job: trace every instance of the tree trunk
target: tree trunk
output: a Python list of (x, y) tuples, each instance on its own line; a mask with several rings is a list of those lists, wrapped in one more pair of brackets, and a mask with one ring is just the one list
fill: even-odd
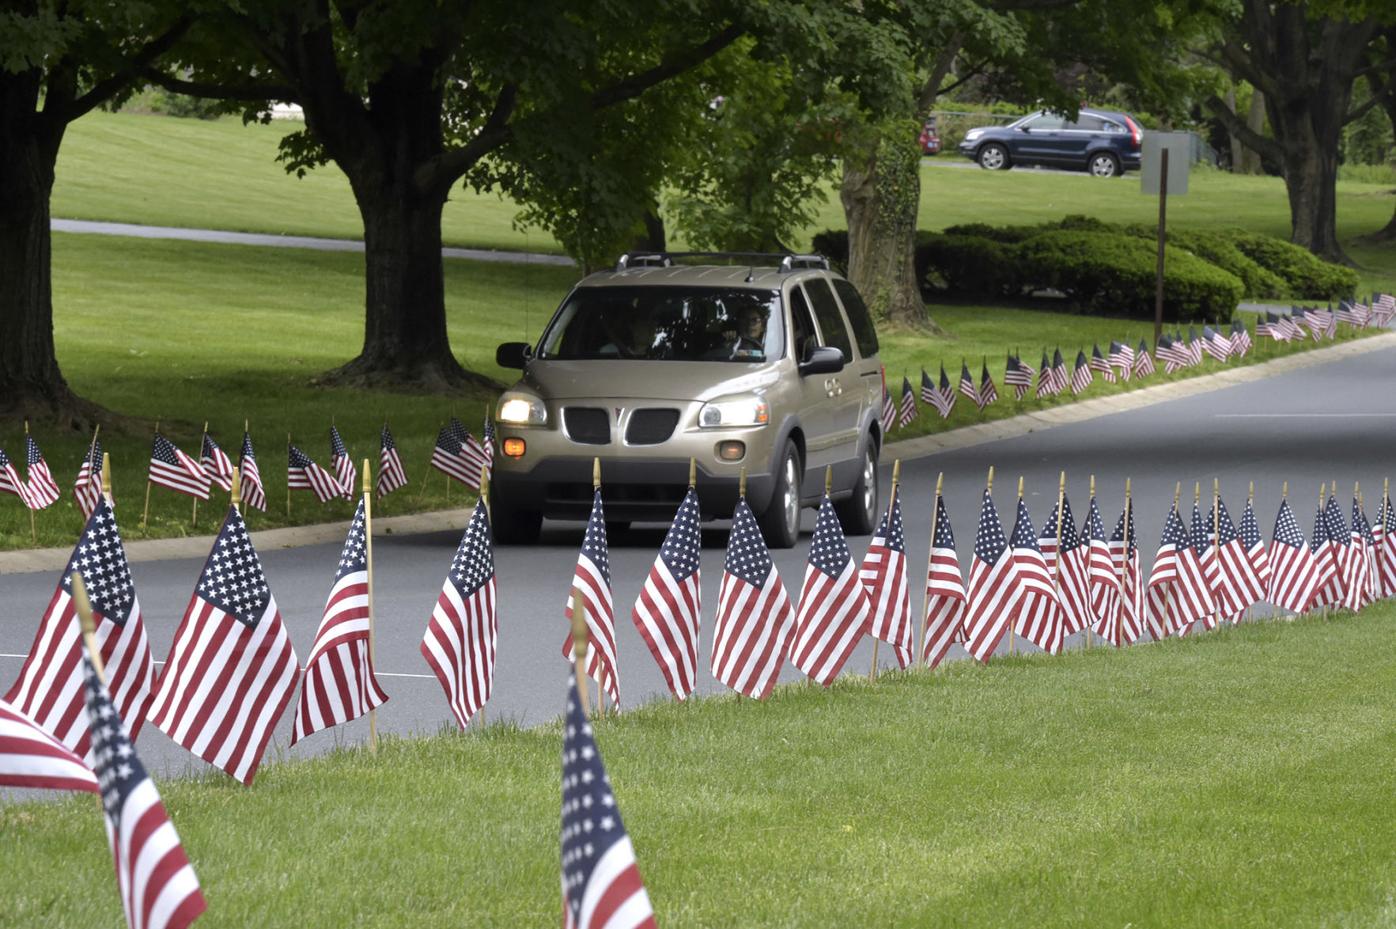
[[(1243, 173), (1242, 165), (1245, 151), (1244, 144), (1236, 134), (1228, 130), (1230, 165), (1232, 173)], [(1234, 82), (1227, 87), (1223, 98), (1228, 108), (1235, 112), (1237, 100)]]
[[(1257, 134), (1263, 134), (1265, 115), (1265, 96), (1259, 89), (1253, 88), (1247, 118), (1247, 124), (1251, 130)], [(1256, 175), (1263, 173), (1263, 167), (1260, 153), (1248, 147), (1242, 146), (1242, 153), (1240, 161), (1241, 173)]]
[(1342, 263), (1351, 263), (1338, 241), (1336, 229), (1336, 187), (1339, 145), (1344, 116), (1348, 108), (1351, 86), (1349, 82), (1326, 82), (1310, 96), (1294, 97), (1287, 101), (1266, 100), (1276, 137), (1284, 140), (1282, 165), (1291, 211), (1291, 241), (1306, 248), (1325, 260)]
[(915, 271), (915, 239), (920, 190), (919, 161), (914, 132), (906, 131), (906, 125), (893, 121), (872, 148), (845, 159), (840, 195), (849, 230), (848, 276), (878, 318), (897, 324), (937, 329), (927, 312)]

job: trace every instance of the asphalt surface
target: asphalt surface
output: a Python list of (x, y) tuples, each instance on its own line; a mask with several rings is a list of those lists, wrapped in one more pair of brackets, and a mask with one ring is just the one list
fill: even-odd
[[(945, 472), (945, 496), (966, 573), (987, 469), (996, 466), (994, 497), (1006, 531), (1011, 530), (1017, 479), (1023, 475), (1028, 506), (1039, 528), (1056, 498), (1059, 470), (1067, 470), (1069, 495), (1078, 521), (1087, 513), (1089, 475), (1095, 475), (1102, 514), (1110, 530), (1122, 508), (1125, 477), (1131, 477), (1145, 569), (1150, 565), (1177, 480), (1183, 482), (1185, 511), (1190, 511), (1194, 482), (1201, 482), (1206, 503), (1213, 479), (1220, 478), (1223, 497), (1238, 522), (1253, 480), (1261, 529), (1268, 540), (1284, 481), (1307, 537), (1320, 482), (1336, 480), (1346, 515), (1355, 481), (1362, 482), (1369, 517), (1374, 517), (1382, 481), (1396, 463), (1396, 349), (1385, 349), (1243, 385), (902, 463), (903, 505), (913, 592), (927, 552), (930, 509), (937, 472)], [(583, 530), (582, 523), (547, 523), (539, 546), (498, 550), (499, 644), (494, 696), (487, 710), (489, 721), (505, 719), (528, 725), (557, 717), (565, 666), (559, 650), (565, 631), (562, 612)], [(379, 712), (380, 731), (399, 734), (435, 733), (454, 725), (441, 690), (417, 649), (459, 536), (453, 531), (411, 536), (377, 536), (375, 542), (378, 669), (390, 700)], [(663, 525), (636, 526), (610, 543), (617, 618), (622, 701), (625, 706), (668, 697), (661, 677), (628, 615), (664, 535)], [(261, 552), (266, 572), (302, 661), (310, 649), (338, 555), (338, 543)], [(133, 572), (155, 656), (163, 660), (202, 566), (202, 558), (134, 564)], [(6, 611), (0, 623), (0, 686), (13, 682), (56, 581), (54, 571), (0, 577)], [(705, 669), (727, 534), (721, 524), (702, 533), (704, 625), (700, 666)], [(366, 720), (316, 735), (289, 750), (290, 712), (285, 714), (266, 759), (303, 756), (367, 739)], [(151, 770), (168, 777), (206, 767), (147, 725), (137, 743)], [(815, 512), (809, 510), (800, 545), (773, 557), (793, 599), (798, 597)], [(848, 669), (867, 674), (872, 646), (865, 640)], [(720, 688), (707, 672), (700, 674), (700, 693)], [(884, 494), (890, 471), (895, 445), (883, 457)], [(850, 539), (854, 558), (861, 558), (869, 540)], [(787, 663), (781, 680), (800, 678)]]

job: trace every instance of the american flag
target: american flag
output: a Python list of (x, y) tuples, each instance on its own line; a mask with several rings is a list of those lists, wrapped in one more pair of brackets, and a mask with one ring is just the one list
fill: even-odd
[(1087, 389), (1093, 383), (1093, 374), (1083, 351), (1078, 351), (1078, 356), (1076, 360), (1071, 382), (1072, 393), (1078, 395)]
[(454, 479), (463, 483), (468, 483), (469, 473), (466, 460), (461, 454), (462, 440), (453, 435), (451, 426), (447, 425), (440, 430), (431, 457), (431, 465)]
[(997, 402), (998, 396), (996, 387), (987, 369), (987, 363), (983, 361), (981, 379), (977, 402), (981, 411), (989, 405)]
[(965, 590), (956, 550), (954, 535), (943, 499), (936, 495), (934, 537), (928, 559), (928, 571), (926, 581), (926, 607), (924, 643), (922, 659), (928, 667), (934, 668), (944, 659), (951, 645), (965, 643), (964, 613), (965, 609)]
[(1213, 359), (1225, 362), (1229, 360), (1231, 352), (1231, 343), (1229, 338), (1220, 336), (1211, 326), (1204, 326), (1201, 342), (1201, 348)]
[(1105, 381), (1109, 383), (1116, 383), (1116, 375), (1110, 362), (1100, 350), (1098, 343), (1093, 345), (1093, 351), (1089, 361), (1090, 369), (1100, 372)]
[(1112, 341), (1109, 350), (1109, 364), (1118, 369), (1120, 377), (1126, 382), (1130, 380), (1134, 374), (1135, 352), (1128, 344)]
[(7, 787), (100, 792), (96, 779), (82, 759), (5, 701), (0, 699), (0, 787)]
[[(1206, 582), (1208, 553), (1215, 541), (1212, 531), (1212, 522), (1210, 518), (1204, 519), (1201, 513), (1199, 501), (1195, 500), (1189, 531), (1189, 546), (1202, 573), (1204, 584), (1203, 589), (1208, 605), (1207, 610), (1198, 618), (1206, 630), (1215, 629), (1218, 623), (1218, 603), (1212, 593), (1210, 585)], [(1186, 625), (1173, 631), (1179, 635), (1184, 635), (1196, 628)]]
[(103, 450), (95, 437), (81, 464), (73, 489), (73, 495), (84, 517), (90, 517), (102, 495), (101, 477)]
[(1119, 576), (1112, 559), (1110, 544), (1105, 532), (1103, 520), (1096, 499), (1093, 495), (1082, 527), (1087, 557), (1087, 588), (1091, 629), (1117, 647), (1123, 644), (1119, 623), (1120, 600)]
[(582, 710), (575, 675), (569, 675), (567, 704), (562, 752), (561, 877), (564, 929), (656, 929), (652, 908), (638, 868), (633, 847), (624, 827), (610, 781), (594, 740), (592, 727)]
[(1380, 595), (1384, 597), (1396, 597), (1396, 514), (1393, 510), (1389, 495), (1384, 495), (1375, 531)]
[(1285, 341), (1302, 338), (1303, 333), (1291, 314), (1277, 314), (1277, 322), (1285, 336)]
[(964, 623), (965, 649), (978, 661), (987, 662), (999, 645), (1019, 607), (1020, 589), (1015, 577), (1013, 551), (1009, 546), (990, 494), (985, 489), (967, 589)]
[(1332, 315), (1331, 311), (1321, 310), (1314, 307), (1309, 307), (1297, 312), (1297, 318), (1302, 320), (1304, 326), (1308, 328), (1311, 340), (1316, 342), (1322, 339), (1327, 328), (1328, 320)]
[(88, 754), (88, 734), (82, 718), (83, 697), (80, 663), (83, 645), (72, 595), (71, 573), (81, 570), (94, 612), (96, 641), (118, 706), (138, 732), (149, 706), (155, 681), (149, 641), (114, 515), (107, 501), (101, 498), (84, 528), (37, 629), (31, 648), (16, 680), (4, 699), (82, 757)]
[(1257, 573), (1251, 560), (1247, 545), (1241, 538), (1234, 525), (1224, 502), (1219, 498), (1215, 501), (1217, 530), (1215, 535), (1209, 532), (1203, 559), (1204, 573), (1217, 610), (1223, 618), (1235, 621), (1245, 610), (1265, 597), (1266, 587), (1264, 581)]
[(379, 496), (385, 496), (407, 484), (408, 480), (388, 425), (385, 422), (381, 432), (379, 469), (376, 482), (376, 491)]
[(1065, 391), (1070, 383), (1064, 360), (1059, 349), (1055, 349), (1052, 364), (1052, 394), (1057, 395)]
[[(932, 397), (929, 401), (944, 419), (949, 417), (954, 408), (956, 400), (956, 394), (949, 380), (943, 364), (940, 367), (939, 386), (933, 389)], [(923, 400), (926, 385), (923, 379)]]
[(1341, 601), (1343, 592), (1342, 579), (1337, 567), (1334, 550), (1336, 542), (1331, 538), (1326, 509), (1321, 499), (1316, 512), (1314, 528), (1310, 538), (1310, 551), (1314, 564), (1316, 576), (1314, 593), (1309, 605), (1310, 609), (1337, 604)]
[(1147, 589), (1149, 608), (1147, 618), (1148, 630), (1155, 639), (1161, 639), (1171, 633), (1181, 633), (1194, 622), (1211, 614), (1213, 606), (1201, 565), (1190, 543), (1188, 533), (1174, 505), (1166, 519)]
[(183, 929), (207, 909), (198, 881), (152, 780), (135, 752), (121, 716), (87, 656), (83, 654), (81, 670), (85, 681), (85, 708), (109, 842), (113, 854), (119, 891), (130, 929)]
[(1030, 389), (1032, 384), (1032, 376), (1030, 372), (1024, 369), (1019, 359), (1009, 353), (1007, 357), (1004, 379), (1005, 387), (1014, 387), (1015, 400), (1021, 400)]
[(212, 484), (216, 485), (225, 491), (231, 491), (233, 471), (231, 461), (206, 430), (202, 435), (200, 466)]
[(791, 661), (799, 670), (826, 687), (833, 683), (863, 636), (869, 632), (872, 618), (871, 607), (830, 498), (827, 494), (821, 503), (798, 607), (795, 636), (791, 651)]
[(388, 700), (375, 678), (369, 644), (370, 601), (364, 502), (360, 500), (346, 537), (333, 582), (304, 672), (304, 678), (293, 726), (291, 745), (314, 733), (358, 718)]
[(471, 719), (487, 702), (492, 692), (497, 643), (497, 616), (496, 583), (489, 517), (483, 501), (478, 501), (455, 553), (420, 646), (422, 655), (437, 677), (460, 727), (465, 730)]
[(1055, 395), (1055, 380), (1051, 363), (1044, 349), (1040, 367), (1037, 373), (1037, 385), (1035, 393), (1036, 397), (1040, 399)]
[(632, 620), (659, 667), (671, 692), (681, 701), (693, 693), (696, 687), (701, 611), (700, 566), (701, 537), (699, 503), (696, 492), (691, 486), (682, 501), (632, 610)]
[(1352, 572), (1357, 586), (1360, 591), (1360, 605), (1365, 607), (1377, 598), (1377, 582), (1376, 546), (1371, 527), (1359, 501), (1355, 496), (1353, 501), (1351, 535), (1352, 551), (1350, 557), (1354, 565)]
[(1191, 356), (1186, 348), (1168, 336), (1164, 335), (1160, 337), (1156, 354), (1164, 364), (1165, 373), (1172, 373), (1191, 364)]
[(962, 361), (962, 372), (958, 386), (959, 393), (963, 395), (973, 402), (982, 410), (985, 405), (980, 401), (979, 392), (967, 367), (967, 364)]
[(33, 508), (29, 500), (27, 485), (20, 477), (13, 463), (1, 448), (0, 451), (0, 491), (12, 494), (20, 498), (26, 507)]
[(899, 426), (904, 427), (910, 424), (918, 415), (915, 393), (908, 378), (904, 376), (899, 414)]
[(1373, 317), (1373, 324), (1383, 328), (1389, 326), (1392, 320), (1396, 315), (1396, 298), (1389, 294), (1374, 294), (1371, 298), (1371, 306)]
[(467, 486), (477, 489), (481, 486), (483, 475), (491, 471), (492, 465), (493, 439), (492, 426), (487, 419), (486, 426), (490, 431), (487, 437), (490, 444), (489, 449), (453, 418), (450, 424), (453, 432), (460, 441), (460, 456), (464, 460)]
[(914, 649), (902, 514), (899, 495), (894, 487), (889, 513), (884, 513), (863, 561), (859, 577), (866, 590), (872, 613), (870, 635), (893, 646), (899, 666), (904, 669), (912, 662)]
[(1282, 609), (1298, 614), (1306, 612), (1312, 602), (1320, 574), (1312, 551), (1306, 543), (1287, 500), (1283, 500), (1277, 515), (1268, 556), (1271, 572), (1266, 599)]
[(334, 469), (335, 476), (342, 489), (342, 495), (346, 500), (354, 498), (356, 492), (357, 476), (357, 469), (336, 427), (332, 425), (329, 433), (331, 452), (331, 462)]
[(245, 784), (251, 784), (275, 725), (293, 696), (301, 676), (298, 660), (239, 510), (230, 508), (178, 629), (150, 711), (150, 720), (176, 743)]
[(1191, 364), (1196, 365), (1201, 364), (1203, 352), (1202, 337), (1198, 335), (1194, 327), (1190, 326), (1188, 332), (1188, 337), (1187, 346), (1191, 354)]
[(896, 422), (896, 406), (888, 390), (884, 383), (882, 394), (882, 403), (880, 423), (884, 434), (890, 431), (894, 426)]
[(755, 699), (766, 699), (775, 684), (795, 626), (795, 613), (751, 510), (743, 498), (734, 511), (725, 560), (725, 570), (721, 583), (711, 651), (711, 669), (714, 677), (729, 688)]
[[(598, 488), (594, 493), (593, 505), (575, 569), (572, 588), (580, 591), (585, 607), (589, 634), (586, 673), (603, 687), (615, 705), (619, 706), (619, 688), (613, 601), (607, 539), (601, 493)], [(569, 629), (562, 648), (563, 657), (570, 661), (572, 657), (573, 640)], [(565, 616), (570, 620), (572, 612), (570, 591), (565, 609)]]
[(44, 509), (58, 500), (60, 491), (38, 446), (32, 436), (26, 435), (27, 471), (27, 497), (21, 497), (31, 509)]
[(1281, 341), (1270, 321), (1269, 317), (1274, 314), (1267, 314), (1258, 316), (1255, 329), (1257, 339), (1264, 338), (1269, 338), (1275, 341)]
[(264, 486), (261, 479), (249, 433), (245, 431), (241, 446), (239, 468), (241, 473), (240, 486), (240, 496), (243, 503), (260, 511), (265, 511), (267, 506)]
[(1117, 646), (1136, 641), (1142, 636), (1145, 622), (1144, 590), (1133, 508), (1129, 507), (1126, 511), (1122, 511), (1110, 540), (1112, 567), (1120, 581), (1118, 638), (1109, 630), (1102, 632), (1102, 636)]
[(1089, 585), (1090, 555), (1089, 541), (1078, 533), (1069, 499), (1063, 494), (1060, 547), (1057, 535), (1057, 514), (1055, 506), (1042, 527), (1039, 542), (1049, 575), (1055, 583), (1062, 609), (1063, 635), (1070, 636), (1088, 627), (1092, 618), (1091, 601)]
[(1268, 554), (1259, 527), (1252, 500), (1248, 498), (1247, 505), (1238, 529), (1238, 533), (1255, 575), (1259, 579), (1262, 591), (1257, 600), (1264, 600), (1270, 587), (1272, 572)]
[(1064, 636), (1064, 621), (1060, 599), (1034, 531), (1029, 512), (1023, 499), (1018, 497), (1015, 526), (1011, 538), (1013, 565), (1013, 583), (1018, 590), (1015, 631), (1048, 653), (1055, 654), (1060, 652)]
[(175, 446), (161, 434), (155, 433), (148, 475), (150, 482), (202, 500), (209, 500), (211, 482), (209, 477), (198, 462)]
[(319, 502), (323, 503), (344, 495), (346, 490), (337, 477), (310, 459), (307, 455), (294, 445), (289, 445), (288, 450), (288, 474), (287, 483), (288, 489), (308, 489), (312, 491)]
[(923, 367), (921, 370), (920, 391), (920, 398), (922, 402), (938, 407), (936, 399), (936, 386), (934, 382)]
[(1335, 314), (1339, 321), (1358, 327), (1365, 327), (1370, 319), (1370, 312), (1367, 307), (1347, 300), (1340, 300), (1338, 309)]
[(1142, 338), (1139, 345), (1135, 352), (1133, 365), (1135, 377), (1141, 377), (1153, 374), (1156, 370), (1153, 359), (1148, 350), (1146, 342)]
[(1334, 494), (1329, 497), (1324, 516), (1327, 531), (1332, 544), (1330, 554), (1337, 572), (1342, 592), (1339, 602), (1340, 606), (1355, 611), (1362, 609), (1364, 591), (1363, 564), (1358, 550), (1349, 532)]
[(1252, 341), (1248, 329), (1241, 320), (1234, 320), (1230, 333), (1231, 353), (1237, 357), (1243, 357), (1249, 353), (1252, 347)]

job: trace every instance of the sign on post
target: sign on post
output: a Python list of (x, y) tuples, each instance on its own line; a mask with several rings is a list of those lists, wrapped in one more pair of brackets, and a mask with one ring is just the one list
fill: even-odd
[(1191, 163), (1192, 138), (1190, 133), (1176, 132), (1148, 132), (1143, 135), (1141, 153), (1141, 193), (1147, 195), (1159, 195), (1163, 165), (1162, 152), (1168, 150), (1166, 192), (1170, 195), (1186, 195), (1188, 188), (1188, 176)]

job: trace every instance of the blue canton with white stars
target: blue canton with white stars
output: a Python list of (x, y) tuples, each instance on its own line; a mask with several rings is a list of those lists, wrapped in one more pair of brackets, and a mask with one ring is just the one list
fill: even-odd
[(450, 420), (445, 431), (457, 444), (464, 444), (469, 434), (468, 431), (464, 426), (454, 415)]
[(1385, 529), (1388, 534), (1396, 534), (1396, 512), (1394, 512), (1391, 504), (1390, 497), (1384, 499), (1384, 505), (1383, 503)]
[(296, 446), (293, 445), (289, 447), (288, 456), (289, 465), (291, 469), (305, 469), (309, 467), (313, 464), (312, 460)]
[(367, 571), (367, 565), (364, 503), (361, 499), (357, 507), (342, 550), (335, 578), (336, 582), (353, 573)]
[(243, 460), (251, 460), (255, 461), (255, 456), (249, 432), (248, 434), (245, 431), (240, 454)]
[(198, 582), (197, 591), (200, 597), (249, 627), (255, 627), (264, 615), (271, 598), (271, 592), (240, 512), (233, 508), (227, 516)]
[(1186, 547), (1189, 543), (1188, 534), (1175, 505), (1170, 511), (1165, 523), (1161, 537), (1161, 546), (1165, 545), (1177, 548)]
[(182, 467), (174, 446), (162, 434), (156, 434), (153, 441), (152, 458), (176, 467)]
[(1324, 514), (1327, 535), (1331, 542), (1345, 546), (1349, 546), (1351, 542), (1350, 536), (1341, 514), (1341, 509), (1336, 500), (1336, 496), (1330, 496)]
[(451, 454), (457, 454), (460, 448), (461, 441), (457, 439), (451, 434), (450, 426), (441, 428), (436, 443), (436, 447), (442, 449)]
[(1305, 544), (1305, 540), (1300, 530), (1292, 510), (1286, 501), (1283, 500), (1275, 525), (1273, 538), (1275, 542), (1296, 548), (1302, 548)]
[(1329, 539), (1326, 515), (1324, 508), (1321, 505), (1316, 512), (1314, 527), (1310, 540), (1311, 549), (1317, 551)]
[(451, 582), (463, 600), (467, 600), (494, 575), (494, 566), (490, 527), (487, 512), (483, 502), (478, 502), (451, 564), (449, 575)]
[(89, 453), (85, 456), (84, 461), (91, 469), (100, 473), (103, 459), (103, 450), (99, 441), (94, 440), (90, 448)]
[(1356, 499), (1354, 499), (1352, 514), (1352, 522), (1353, 530), (1363, 538), (1366, 544), (1370, 546), (1375, 545), (1375, 540), (1372, 534), (1370, 525), (1364, 513), (1361, 509)]
[(993, 501), (987, 489), (984, 494), (975, 546), (975, 555), (980, 561), (991, 565), (996, 563), (1007, 548), (1007, 542)]
[(1247, 551), (1262, 543), (1262, 539), (1255, 514), (1253, 505), (1248, 501), (1238, 532), (1240, 538)]
[(1210, 521), (1204, 522), (1201, 516), (1199, 504), (1195, 500), (1188, 543), (1199, 556), (1211, 546), (1210, 527)]
[(385, 451), (390, 451), (395, 450), (395, 444), (391, 433), (386, 423), (381, 430), (381, 449)]
[(89, 658), (83, 654), (85, 700), (95, 773), (99, 784), (104, 811), (114, 828), (120, 822), (124, 805), (134, 789), (149, 777), (135, 753), (119, 714), (98, 678)]
[(70, 596), (72, 592), (71, 574), (75, 571), (80, 572), (93, 608), (105, 618), (119, 625), (124, 625), (135, 601), (135, 591), (113, 512), (103, 498), (98, 503), (86, 525), (60, 581), (62, 587)]
[(574, 924), (580, 924), (580, 908), (584, 891), (598, 862), (613, 845), (627, 837), (607, 773), (594, 741), (592, 727), (581, 710), (574, 676), (569, 675), (568, 694), (562, 757), (561, 866), (567, 903), (571, 910)]
[(938, 497), (936, 509), (935, 548), (955, 550), (955, 541), (947, 510), (942, 498)]
[[(1133, 507), (1129, 509), (1128, 525), (1127, 554), (1131, 556), (1135, 550), (1137, 537), (1135, 532)], [(1112, 542), (1126, 542), (1126, 515), (1122, 511), (1110, 540)], [(1170, 520), (1177, 518), (1176, 509), (1170, 515)]]
[(1029, 549), (1040, 552), (1040, 548), (1035, 534), (1030, 515), (1023, 498), (1019, 497), (1017, 502), (1016, 521), (1012, 536), (1012, 548), (1017, 549)]
[(699, 569), (700, 553), (700, 529), (698, 499), (695, 490), (690, 488), (677, 512), (673, 523), (667, 533), (659, 555), (676, 582), (682, 582)]
[(762, 587), (774, 566), (753, 514), (744, 498), (738, 504), (733, 516), (733, 522), (729, 536), (725, 566), (726, 572), (753, 586)]
[(36, 442), (31, 436), (26, 436), (27, 466), (31, 468), (42, 461), (42, 455)]
[(1102, 517), (1095, 498), (1092, 497), (1089, 505), (1087, 518), (1084, 525), (1087, 540), (1106, 541)]
[(343, 457), (348, 457), (347, 449), (336, 427), (332, 426), (330, 432), (331, 457), (336, 459)]
[(809, 564), (826, 575), (837, 579), (851, 562), (851, 555), (830, 497), (826, 495), (821, 504), (809, 555)]
[(608, 587), (611, 583), (607, 540), (601, 494), (598, 488), (594, 493), (593, 507), (589, 519), (581, 551), (596, 566)]
[(891, 510), (891, 526), (889, 534), (888, 521), (888, 515), (884, 512), (874, 538), (881, 540), (884, 545), (891, 550), (900, 553), (905, 551), (903, 519), (900, 504), (900, 493), (894, 498)]

